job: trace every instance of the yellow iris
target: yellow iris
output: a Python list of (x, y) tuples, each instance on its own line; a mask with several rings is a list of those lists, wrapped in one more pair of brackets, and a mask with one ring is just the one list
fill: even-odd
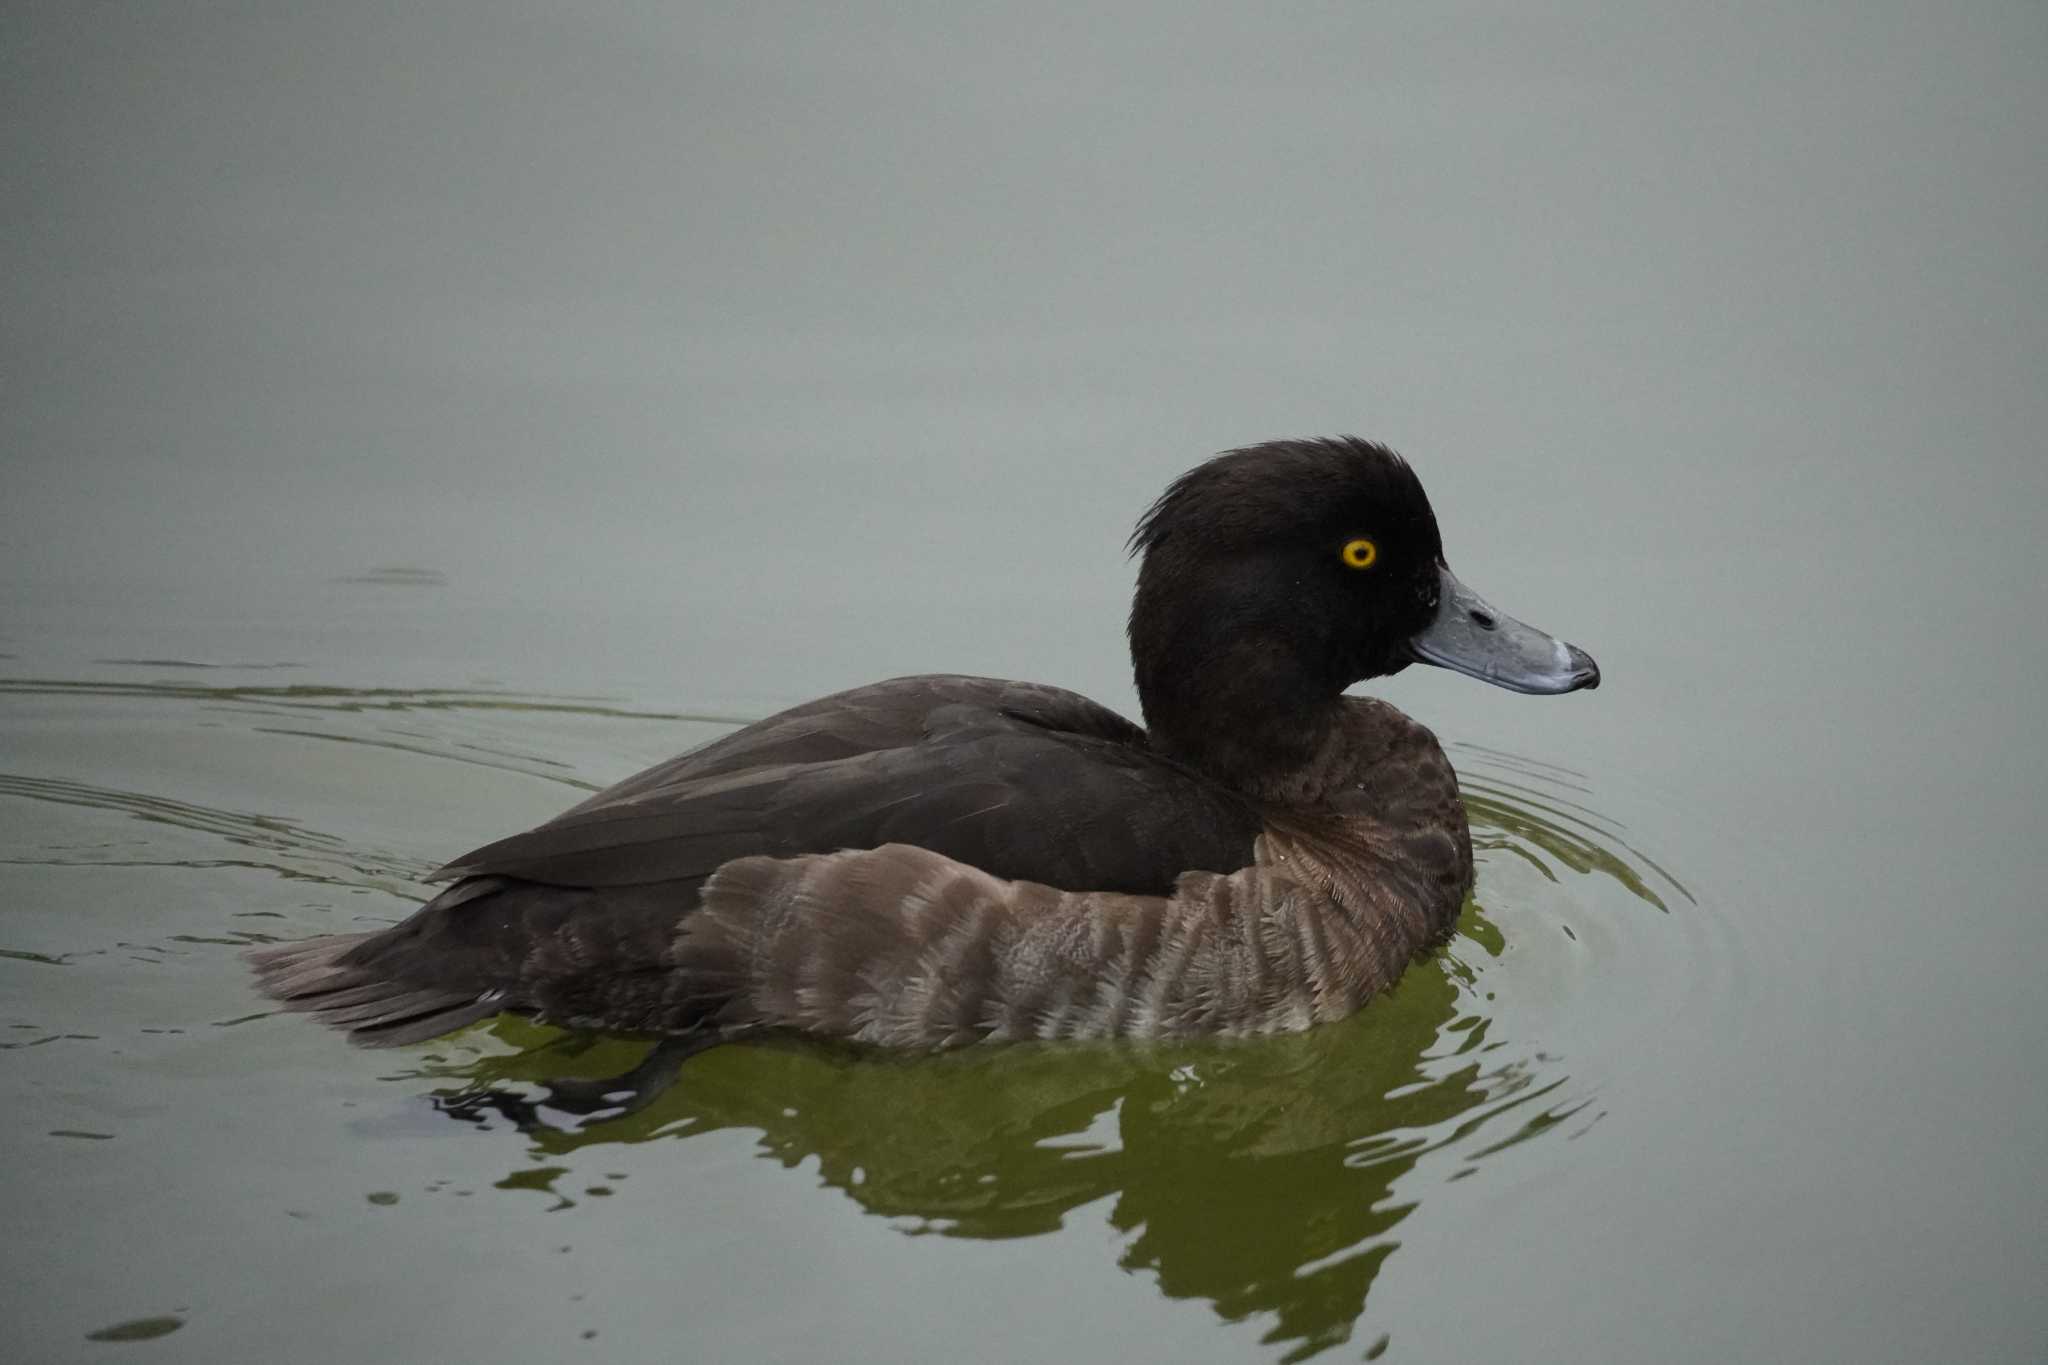
[(1371, 539), (1357, 538), (1347, 542), (1340, 553), (1345, 565), (1355, 569), (1364, 569), (1372, 567), (1377, 559), (1377, 547)]

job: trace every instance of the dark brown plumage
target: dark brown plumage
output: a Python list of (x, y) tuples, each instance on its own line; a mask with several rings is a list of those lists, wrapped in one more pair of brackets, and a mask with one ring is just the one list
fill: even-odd
[(1129, 629), (1145, 730), (1078, 695), (1042, 685), (958, 676), (905, 677), (809, 702), (621, 782), (537, 828), (476, 850), (441, 870), (455, 884), (405, 922), (379, 933), (318, 939), (252, 953), (264, 991), (375, 1046), (418, 1041), (510, 1009), (579, 1026), (712, 1037), (779, 1028), (902, 1046), (943, 1046), (979, 1039), (1242, 1034), (1298, 1029), (1352, 1012), (1449, 931), (1472, 881), (1470, 841), (1451, 768), (1430, 732), (1381, 702), (1343, 697), (1347, 686), (1424, 658), (1525, 691), (1560, 691), (1598, 684), (1590, 658), (1490, 609), (1448, 572), (1430, 504), (1406, 462), (1378, 445), (1345, 440), (1274, 443), (1222, 455), (1177, 480), (1142, 519), (1131, 543), (1144, 557)]

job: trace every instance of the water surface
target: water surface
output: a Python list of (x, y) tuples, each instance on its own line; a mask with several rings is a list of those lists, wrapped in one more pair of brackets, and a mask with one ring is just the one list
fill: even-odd
[[(2047, 34), (2038, 5), (1354, 5), (1270, 13), (1229, 6), (560, 7), (452, 2), (281, 9), (11, 5), (0, 45), (0, 184), (0, 938), (0, 1299), (9, 1359), (640, 1360), (2038, 1360), (2044, 1355), (2048, 717), (2038, 519), (2048, 500)], [(839, 688), (921, 670), (1037, 678), (1130, 711), (1123, 537), (1168, 479), (1218, 448), (1349, 430), (1395, 443), (1423, 474), (1461, 579), (1600, 659), (1598, 692), (1532, 700), (1420, 668), (1373, 688), (1439, 732), (1459, 769), (1479, 851), (1478, 890), (1450, 947), (1352, 1020), (1294, 1039), (1156, 1049), (1015, 1047), (909, 1059), (791, 1043), (714, 1050), (633, 1112), (589, 1118), (550, 1103), (549, 1082), (621, 1072), (647, 1045), (498, 1022), (431, 1045), (369, 1055), (253, 993), (245, 946), (398, 920), (433, 867), (740, 722)]]

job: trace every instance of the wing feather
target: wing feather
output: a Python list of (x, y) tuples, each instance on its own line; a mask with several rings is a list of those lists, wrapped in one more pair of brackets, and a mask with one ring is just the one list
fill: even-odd
[(704, 878), (732, 859), (751, 856), (785, 857), (894, 843), (917, 844), (998, 876), (1066, 888), (1164, 893), (1185, 870), (1230, 872), (1250, 862), (1259, 818), (1241, 798), (1144, 748), (1142, 731), (1083, 697), (1046, 687), (950, 676), (892, 681), (802, 706), (619, 783), (546, 824), (465, 854), (436, 875), (447, 879), (491, 875), (561, 886), (615, 887)]

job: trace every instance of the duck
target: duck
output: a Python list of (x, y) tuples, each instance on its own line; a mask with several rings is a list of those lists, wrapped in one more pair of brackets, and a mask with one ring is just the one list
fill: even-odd
[(1454, 769), (1432, 732), (1388, 703), (1347, 690), (1421, 663), (1530, 695), (1596, 688), (1601, 673), (1589, 654), (1499, 611), (1451, 573), (1431, 503), (1408, 461), (1388, 446), (1352, 436), (1268, 442), (1223, 452), (1179, 476), (1142, 515), (1127, 547), (1141, 561), (1127, 631), (1143, 725), (1058, 686), (963, 675), (904, 676), (802, 703), (616, 783), (542, 824), (462, 855), (434, 874), (447, 888), (392, 927), (273, 945), (250, 953), (261, 991), (371, 1047), (421, 1043), (508, 1011), (573, 1028), (719, 1043), (778, 1032), (896, 1048), (943, 1048), (984, 1041), (1238, 1037), (1302, 1030), (1351, 1015), (1449, 938), (1474, 882), (1471, 840)]

